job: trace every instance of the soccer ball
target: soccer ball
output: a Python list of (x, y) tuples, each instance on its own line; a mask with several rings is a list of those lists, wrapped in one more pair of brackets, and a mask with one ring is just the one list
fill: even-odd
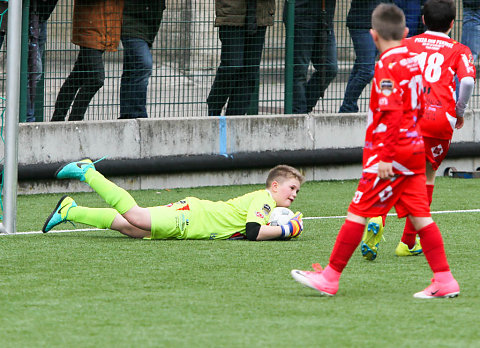
[(278, 226), (287, 224), (290, 219), (294, 216), (294, 213), (289, 209), (285, 207), (277, 207), (275, 208), (274, 208), (270, 216), (269, 221), (269, 225), (274, 226)]

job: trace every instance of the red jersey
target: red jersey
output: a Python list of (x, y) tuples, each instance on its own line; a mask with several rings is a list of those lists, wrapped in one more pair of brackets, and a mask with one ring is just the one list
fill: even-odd
[(416, 57), (423, 73), (423, 82), (425, 98), (424, 114), (420, 123), (423, 135), (433, 138), (451, 140), (456, 122), (456, 96), (455, 91), (456, 85), (454, 77), (458, 76), (459, 80), (468, 76), (475, 78), (476, 73), (472, 54), (468, 47), (451, 39), (447, 34), (436, 32), (428, 31), (422, 34), (406, 39), (403, 42)]
[(425, 153), (423, 140), (417, 123), (419, 110), (421, 109), (422, 87), (422, 80), (421, 71), (415, 58), (412, 57), (407, 47), (400, 46), (384, 51), (376, 65), (371, 94), (363, 158), (363, 171), (367, 173), (378, 173), (378, 161), (392, 162), (394, 173), (406, 175), (425, 173)]

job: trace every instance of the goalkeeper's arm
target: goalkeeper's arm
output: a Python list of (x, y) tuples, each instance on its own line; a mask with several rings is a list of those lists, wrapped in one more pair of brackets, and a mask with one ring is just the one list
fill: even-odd
[(287, 224), (280, 226), (260, 225), (259, 223), (253, 222), (247, 222), (246, 227), (246, 235), (248, 240), (255, 241), (269, 240), (284, 239), (289, 239), (297, 237), (303, 232), (302, 214), (298, 212), (295, 215)]

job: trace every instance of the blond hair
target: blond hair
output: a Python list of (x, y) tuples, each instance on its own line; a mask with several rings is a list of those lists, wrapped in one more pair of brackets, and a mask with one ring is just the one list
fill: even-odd
[(302, 184), (305, 179), (303, 175), (296, 168), (286, 165), (277, 165), (269, 171), (266, 181), (266, 187), (269, 188), (274, 181), (281, 182), (285, 180), (290, 178), (294, 178), (298, 180)]
[(381, 3), (375, 9), (372, 14), (372, 29), (374, 29), (382, 39), (390, 41), (398, 41), (402, 40), (404, 35), (406, 24), (405, 16), (402, 10), (397, 6), (393, 4)]

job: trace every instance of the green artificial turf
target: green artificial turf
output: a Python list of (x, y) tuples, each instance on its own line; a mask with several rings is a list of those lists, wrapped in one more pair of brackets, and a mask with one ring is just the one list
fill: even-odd
[[(305, 231), (298, 240), (283, 242), (213, 241), (146, 241), (129, 239), (114, 231), (98, 231), (1, 236), (0, 307), (0, 347), (341, 347), (476, 347), (480, 341), (478, 322), (480, 310), (478, 273), (480, 236), (479, 227), (480, 213), (447, 213), (433, 216), (442, 231), (451, 268), (462, 288), (459, 298), (426, 301), (412, 298), (412, 294), (427, 286), (432, 276), (424, 256), (398, 258), (393, 254), (403, 228), (403, 221), (389, 216), (377, 260), (370, 262), (363, 260), (357, 249), (342, 277), (337, 295), (332, 298), (325, 298), (293, 281), (289, 273), (292, 268), (309, 269), (313, 262), (326, 263), (343, 219), (305, 219)], [(357, 181), (306, 182), (292, 208), (303, 212), (306, 217), (344, 216)], [(444, 178), (438, 178), (432, 211), (480, 208), (478, 193), (480, 181)], [(133, 191), (133, 195), (141, 206), (165, 204), (190, 195), (213, 200), (227, 199), (261, 187), (256, 185), (150, 191)], [(18, 231), (38, 231), (61, 195), (36, 195), (18, 197)], [(94, 193), (72, 194), (80, 205), (104, 207), (105, 203)], [(75, 228), (67, 223), (54, 229)]]

